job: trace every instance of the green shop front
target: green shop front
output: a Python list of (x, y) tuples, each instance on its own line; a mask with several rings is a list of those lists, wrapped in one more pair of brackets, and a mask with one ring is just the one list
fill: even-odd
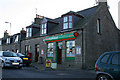
[(77, 32), (70, 32), (72, 33), (67, 33), (55, 35), (53, 36), (54, 35), (45, 38), (45, 42), (47, 43), (47, 53), (46, 57), (47, 59), (51, 59), (58, 64), (61, 64), (65, 61), (72, 61), (72, 63), (75, 59), (75, 56), (78, 55), (82, 54), (81, 53), (81, 49), (79, 45), (79, 47), (76, 47), (76, 41), (77, 41), (79, 40), (75, 40), (79, 37), (79, 33)]

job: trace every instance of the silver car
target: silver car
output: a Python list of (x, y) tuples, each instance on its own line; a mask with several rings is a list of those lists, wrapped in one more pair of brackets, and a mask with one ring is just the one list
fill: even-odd
[(0, 51), (0, 56), (2, 59), (2, 63), (3, 61), (2, 66), (5, 67), (12, 67), (21, 68), (23, 66), (23, 62), (21, 58), (17, 57), (17, 56), (14, 52), (4, 51)]

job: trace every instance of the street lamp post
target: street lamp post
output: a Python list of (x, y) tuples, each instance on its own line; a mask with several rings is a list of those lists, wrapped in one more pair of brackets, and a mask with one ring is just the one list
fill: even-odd
[(11, 22), (6, 22), (4, 23), (9, 23), (10, 25), (10, 35), (11, 33)]

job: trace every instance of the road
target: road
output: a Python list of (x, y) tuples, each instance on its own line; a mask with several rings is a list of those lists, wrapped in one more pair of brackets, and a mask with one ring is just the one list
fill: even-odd
[(50, 80), (51, 77), (51, 79), (54, 80), (52, 78), (57, 78), (57, 79), (61, 78), (65, 78), (65, 79), (69, 78), (73, 79), (71, 78), (80, 79), (87, 79), (85, 80), (91, 79), (91, 80), (95, 79), (95, 75), (94, 71), (81, 70), (77, 70), (65, 71), (57, 71), (59, 70), (53, 71), (41, 71), (37, 69), (36, 69), (33, 67), (23, 67), (22, 69), (8, 68), (3, 69), (2, 72), (2, 78), (4, 79), (8, 78), (9, 79), (14, 78), (12, 79), (17, 79), (21, 78), (19, 79), (25, 78), (23, 79), (28, 78), (30, 78), (28, 79), (31, 80), (29, 79), (31, 78), (38, 79), (42, 79), (40, 78), (44, 79), (49, 78), (49, 80)]

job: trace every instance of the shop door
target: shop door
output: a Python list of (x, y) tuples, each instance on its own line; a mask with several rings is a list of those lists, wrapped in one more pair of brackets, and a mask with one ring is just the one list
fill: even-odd
[(61, 41), (59, 44), (58, 42), (57, 51), (57, 64), (61, 64), (62, 58), (62, 46), (61, 48), (62, 44)]
[(37, 45), (39, 44), (35, 45), (35, 62), (38, 62), (39, 54), (39, 45)]

